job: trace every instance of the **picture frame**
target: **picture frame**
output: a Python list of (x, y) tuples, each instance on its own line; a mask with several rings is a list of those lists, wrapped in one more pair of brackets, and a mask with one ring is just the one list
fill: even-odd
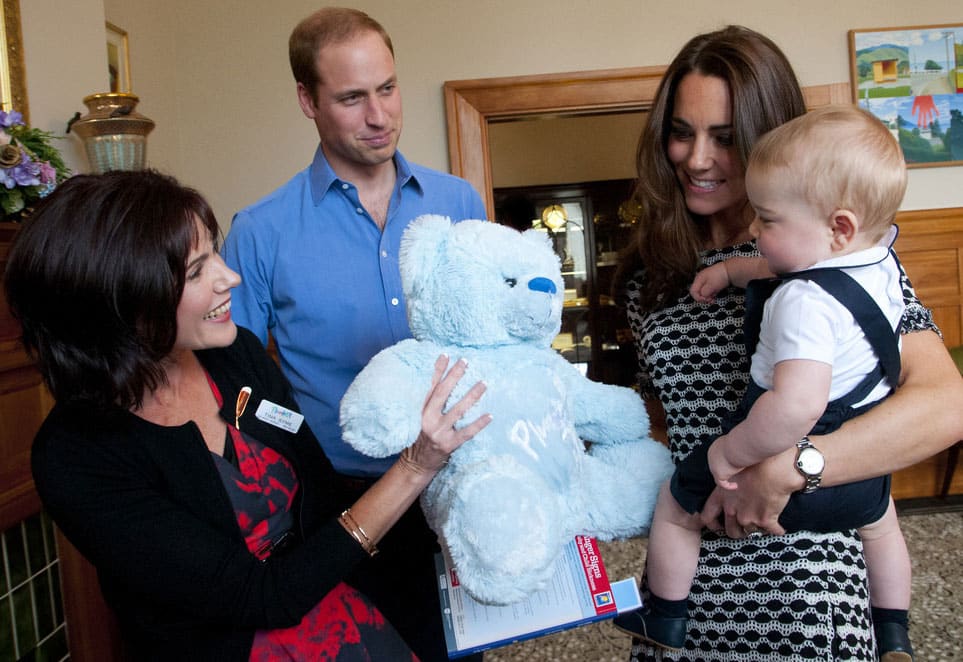
[(853, 102), (877, 116), (899, 140), (908, 168), (963, 165), (963, 24), (933, 25), (849, 30), (849, 43)]
[(128, 32), (109, 22), (106, 22), (106, 41), (109, 82), (109, 91), (115, 93), (132, 93)]
[(27, 100), (25, 71), (19, 0), (1, 0), (0, 5), (0, 109), (5, 111), (16, 110), (22, 114), (25, 122), (29, 122), (29, 109)]

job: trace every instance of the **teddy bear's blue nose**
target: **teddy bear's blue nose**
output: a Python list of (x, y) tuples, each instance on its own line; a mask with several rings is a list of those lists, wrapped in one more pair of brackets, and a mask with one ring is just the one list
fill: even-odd
[(537, 277), (532, 279), (528, 283), (529, 290), (545, 292), (551, 294), (555, 294), (557, 290), (555, 283), (550, 279), (543, 277)]

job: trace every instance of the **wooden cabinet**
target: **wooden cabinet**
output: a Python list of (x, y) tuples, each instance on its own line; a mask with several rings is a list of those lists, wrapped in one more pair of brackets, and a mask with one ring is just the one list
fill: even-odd
[[(951, 208), (900, 212), (897, 217), (900, 233), (896, 243), (896, 251), (922, 302), (932, 310), (935, 321), (941, 329), (946, 347), (955, 347), (963, 344), (963, 208)], [(916, 465), (894, 474), (892, 492), (895, 499), (927, 497), (939, 494), (949, 459), (949, 453), (945, 451)], [(950, 487), (950, 494), (963, 493), (963, 471), (958, 470)]]

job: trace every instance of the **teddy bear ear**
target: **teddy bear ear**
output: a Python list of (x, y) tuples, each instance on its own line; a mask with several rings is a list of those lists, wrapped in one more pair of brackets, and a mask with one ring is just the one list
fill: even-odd
[(534, 229), (529, 230), (526, 230), (522, 233), (526, 240), (536, 245), (545, 246), (554, 251), (554, 248), (547, 232)]
[(407, 298), (414, 284), (426, 273), (430, 272), (437, 263), (439, 255), (450, 236), (452, 225), (450, 218), (444, 216), (428, 214), (420, 216), (411, 222), (402, 235), (399, 251), (399, 262), (403, 288)]

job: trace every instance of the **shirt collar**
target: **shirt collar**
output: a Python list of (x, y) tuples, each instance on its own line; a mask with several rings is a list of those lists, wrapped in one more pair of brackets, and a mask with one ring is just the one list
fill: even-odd
[[(343, 182), (333, 170), (327, 160), (320, 143), (316, 150), (309, 172), (309, 177), (314, 205), (318, 205), (334, 184)], [(421, 190), (421, 185), (406, 159), (397, 149), (393, 158), (397, 174), (397, 179), (395, 187), (396, 191), (410, 184)]]
[(881, 240), (875, 246), (849, 254), (825, 260), (817, 264), (812, 268), (839, 268), (869, 266), (882, 261), (888, 256), (898, 235), (898, 228), (894, 223)]

